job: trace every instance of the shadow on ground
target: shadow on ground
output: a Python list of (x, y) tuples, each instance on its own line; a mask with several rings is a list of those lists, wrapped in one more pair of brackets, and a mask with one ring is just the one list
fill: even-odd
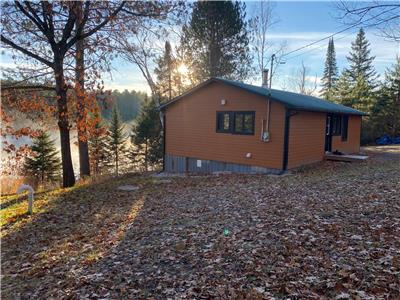
[(54, 290), (62, 289), (62, 285), (73, 278), (78, 269), (102, 256), (105, 252), (118, 242), (122, 236), (127, 224), (132, 221), (143, 203), (143, 195), (139, 193), (132, 193), (117, 191), (117, 187), (127, 181), (132, 182), (141, 186), (146, 186), (148, 179), (134, 176), (128, 179), (124, 178), (94, 185), (85, 187), (79, 187), (54, 198), (49, 201), (43, 212), (29, 216), (24, 214), (17, 217), (13, 222), (31, 218), (20, 226), (6, 232), (2, 240), (2, 297), (11, 299), (21, 298), (47, 298), (47, 293), (52, 294)]
[[(75, 190), (55, 200), (46, 212), (37, 216), (18, 231), (10, 234), (3, 240), (3, 298), (61, 298), (164, 299), (169, 298), (198, 299), (207, 298), (230, 299), (262, 299), (274, 297), (334, 298), (340, 295), (363, 298), (374, 297), (398, 298), (400, 262), (400, 229), (394, 225), (400, 223), (400, 207), (398, 195), (400, 172), (396, 164), (400, 157), (400, 152), (388, 160), (377, 154), (370, 161), (356, 164), (325, 162), (309, 168), (304, 168), (287, 177), (274, 177), (254, 175), (231, 175), (176, 178), (169, 183), (157, 184), (155, 179), (136, 176)], [(116, 187), (125, 184), (136, 184), (142, 187), (139, 193), (116, 192)]]

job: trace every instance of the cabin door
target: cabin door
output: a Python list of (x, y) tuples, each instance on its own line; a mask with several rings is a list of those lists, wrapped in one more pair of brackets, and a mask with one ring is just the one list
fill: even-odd
[(325, 152), (331, 152), (332, 150), (332, 116), (331, 114), (327, 114), (326, 121), (325, 141)]

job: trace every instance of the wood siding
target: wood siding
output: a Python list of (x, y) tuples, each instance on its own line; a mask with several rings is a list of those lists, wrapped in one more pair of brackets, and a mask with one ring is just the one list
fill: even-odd
[[(270, 142), (262, 142), (260, 138), (262, 119), (266, 119), (268, 108), (265, 98), (248, 92), (238, 88), (219, 83), (212, 83), (205, 88), (200, 89), (171, 105), (166, 109), (166, 154), (210, 160), (280, 169), (282, 168), (284, 135), (285, 109), (281, 104), (271, 101)], [(216, 111), (255, 111), (255, 135), (242, 135), (227, 133), (216, 133)], [(221, 106), (221, 99), (226, 99), (226, 104)], [(246, 153), (251, 153), (251, 158), (246, 158)]]
[(332, 151), (338, 150), (339, 151), (347, 154), (354, 153), (358, 153), (360, 150), (360, 145), (361, 123), (361, 116), (349, 116), (348, 125), (348, 137), (346, 141), (342, 141), (341, 136), (332, 136)]
[(317, 162), (323, 160), (325, 143), (325, 130), (326, 114), (322, 113), (298, 111), (296, 114), (291, 117), (290, 122), (289, 145), (288, 168), (289, 169), (306, 164)]

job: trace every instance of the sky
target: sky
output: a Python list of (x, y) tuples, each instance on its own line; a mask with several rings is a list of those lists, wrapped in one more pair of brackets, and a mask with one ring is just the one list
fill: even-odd
[[(297, 2), (276, 2), (275, 12), (280, 21), (271, 31), (271, 38), (279, 42), (286, 39), (287, 45), (286, 53), (312, 42), (328, 36), (349, 26), (342, 24), (335, 4), (330, 1), (318, 2), (314, 1), (306, 2), (295, 1)], [(323, 71), (328, 39), (308, 48), (294, 53), (285, 57), (286, 64), (279, 66), (278, 75), (278, 82), (273, 82), (273, 86), (278, 87), (283, 87), (286, 83), (287, 79), (293, 77), (303, 62), (308, 69), (310, 76), (317, 76), (318, 81), (321, 77)], [(400, 47), (399, 43), (390, 42), (378, 35), (377, 29), (365, 28), (366, 35), (371, 45), (371, 55), (375, 55), (374, 65), (378, 73), (383, 73), (386, 68), (395, 62), (396, 55), (400, 55)], [(355, 38), (358, 31), (359, 27), (353, 29), (340, 34), (334, 37), (334, 41), (337, 61), (339, 71), (348, 66), (346, 57), (351, 49), (351, 43)]]
[[(270, 30), (269, 38), (276, 45), (286, 42), (286, 53), (291, 51), (307, 44), (325, 37), (346, 27), (337, 17), (339, 12), (332, 1), (294, 1), (290, 2), (284, 1), (273, 2), (275, 6), (274, 13), (279, 22)], [(311, 47), (286, 56), (284, 60), (285, 64), (279, 66), (275, 77), (272, 82), (273, 88), (284, 89), (291, 89), (290, 85), (297, 73), (302, 63), (307, 67), (310, 82), (319, 82), (322, 75), (328, 41), (326, 40)], [(110, 89), (150, 91), (145, 80), (136, 66), (121, 60), (114, 60), (112, 76), (107, 75), (104, 79), (106, 88)], [(400, 55), (400, 43), (390, 42), (379, 36), (377, 30), (370, 28), (365, 28), (367, 37), (371, 44), (371, 54), (376, 56), (374, 63), (376, 70), (381, 73), (394, 62), (396, 55)], [(334, 37), (339, 71), (348, 66), (346, 56), (349, 52), (353, 41), (359, 28), (355, 28)], [(252, 15), (256, 2), (246, 1), (248, 18)], [(9, 57), (2, 55), (1, 66), (8, 66), (13, 64)], [(261, 76), (260, 80), (254, 79), (249, 82), (260, 85)]]
[[(270, 30), (269, 39), (277, 45), (286, 42), (286, 53), (330, 35), (346, 27), (338, 17), (338, 11), (334, 3), (330, 1), (290, 1), (274, 1), (274, 13), (279, 22)], [(286, 64), (278, 65), (276, 76), (273, 80), (273, 88), (284, 89), (292, 89), (291, 85), (302, 63), (307, 67), (309, 83), (320, 82), (323, 70), (328, 39), (313, 46), (289, 55), (284, 60)], [(400, 44), (388, 41), (378, 35), (378, 30), (370, 28), (365, 28), (366, 34), (371, 46), (371, 54), (376, 56), (374, 63), (376, 70), (381, 73), (394, 62), (396, 55), (400, 55)], [(116, 61), (114, 67), (113, 79), (106, 78), (106, 85), (111, 88), (124, 89), (149, 90), (145, 81), (136, 66)], [(357, 27), (334, 37), (336, 54), (339, 71), (347, 67), (346, 57), (351, 49), (351, 43), (355, 38), (359, 28)], [(250, 18), (254, 10), (256, 2), (246, 1), (247, 14)], [(261, 74), (259, 79), (249, 80), (254, 84), (260, 84)]]

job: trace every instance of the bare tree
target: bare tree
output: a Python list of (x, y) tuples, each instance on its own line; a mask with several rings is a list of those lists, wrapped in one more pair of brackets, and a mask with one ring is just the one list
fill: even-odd
[[(180, 23), (183, 17), (182, 13), (186, 7), (184, 2), (177, 2), (166, 9), (163, 12), (159, 19), (157, 24), (150, 22), (141, 24), (141, 30), (138, 31), (133, 28), (127, 28), (127, 30), (114, 37), (115, 41), (115, 49), (123, 59), (137, 66), (148, 85), (150, 89), (152, 97), (155, 101), (157, 106), (160, 106), (160, 96), (158, 93), (156, 82), (154, 78), (153, 71), (155, 64), (155, 59), (163, 52), (165, 41), (168, 37), (169, 33), (180, 34), (175, 31), (175, 25)], [(162, 126), (163, 126), (163, 115), (160, 110), (159, 115)]]
[(378, 1), (376, 0), (372, 2), (355, 2), (341, 1), (336, 5), (341, 13), (339, 17), (346, 25), (361, 25), (364, 27), (374, 27), (379, 29), (382, 36), (388, 39), (396, 42), (400, 41), (400, 6), (399, 2), (394, 2)]
[[(277, 66), (281, 61), (282, 56), (286, 47), (286, 42), (276, 45), (270, 40), (268, 36), (271, 29), (279, 21), (274, 12), (274, 3), (268, 0), (262, 0), (255, 3), (253, 17), (250, 22), (250, 26), (252, 35), (251, 44), (257, 66), (256, 78), (260, 78), (263, 71), (269, 67), (272, 55), (274, 55), (274, 62)], [(273, 68), (271, 75), (271, 78), (276, 72), (277, 68)]]
[(315, 78), (314, 82), (310, 82), (308, 73), (309, 71), (307, 67), (305, 66), (303, 60), (300, 69), (298, 70), (297, 77), (295, 82), (296, 82), (297, 91), (302, 94), (307, 95), (313, 95), (317, 89), (317, 76), (315, 76)]
[(158, 39), (156, 34), (148, 30), (145, 30), (132, 36), (124, 35), (117, 37), (117, 49), (121, 51), (121, 56), (127, 61), (137, 66), (145, 79), (148, 85), (153, 96), (157, 95), (156, 94), (156, 86), (151, 70), (156, 56), (160, 49), (156, 46), (155, 41)]

